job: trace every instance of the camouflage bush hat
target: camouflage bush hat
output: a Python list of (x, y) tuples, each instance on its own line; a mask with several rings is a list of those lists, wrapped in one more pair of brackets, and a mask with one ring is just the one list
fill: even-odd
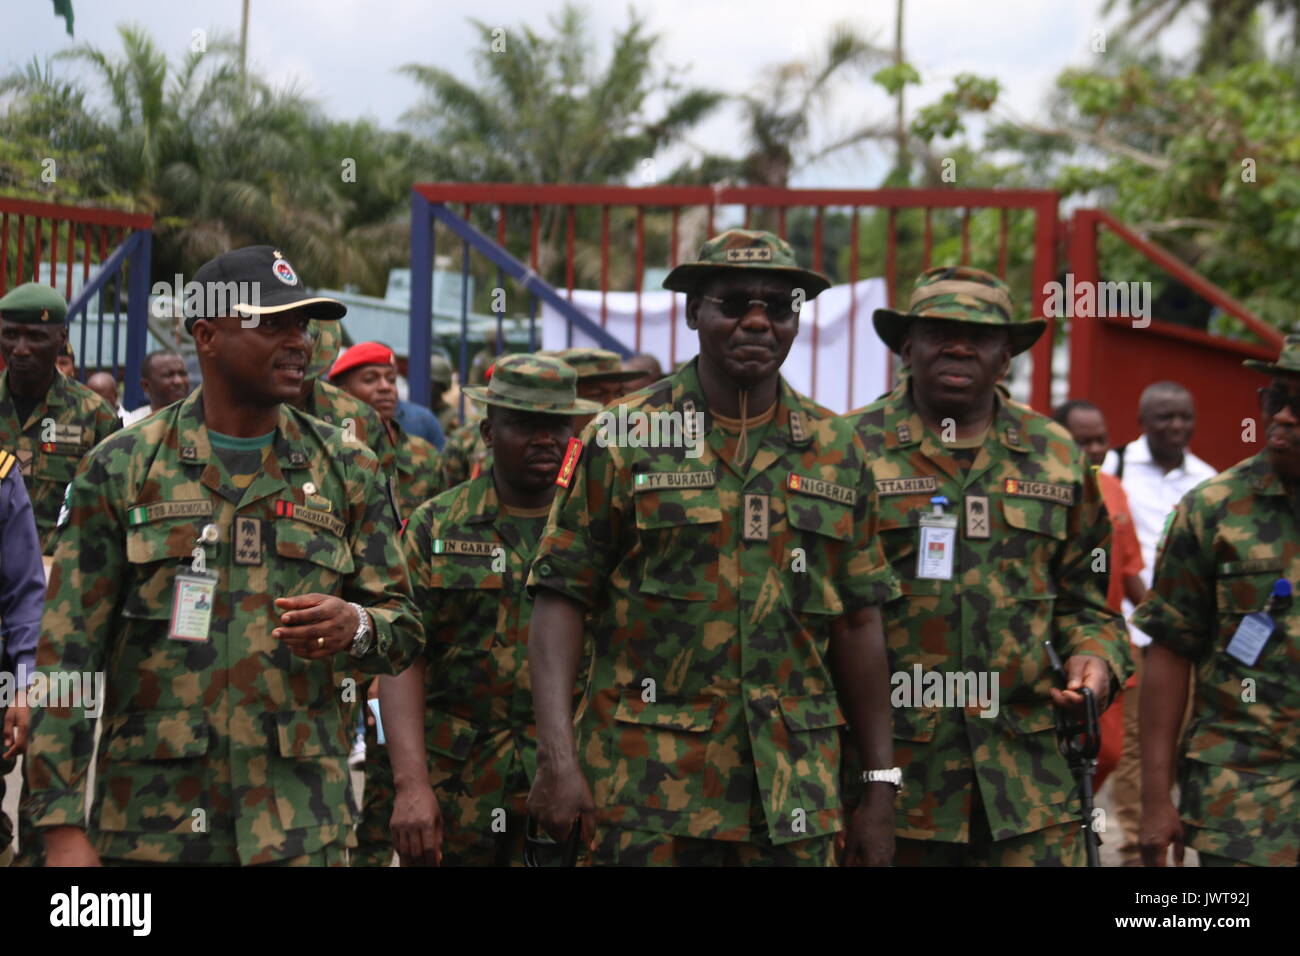
[(313, 318), (309, 323), (309, 334), (314, 342), (305, 377), (309, 380), (320, 378), (326, 374), (336, 362), (342, 346), (342, 335), (340, 323), (336, 321), (320, 321)]
[(911, 321), (919, 317), (1008, 327), (1011, 355), (1019, 354), (1034, 344), (1046, 329), (1046, 322), (1041, 319), (1014, 322), (1012, 301), (1007, 284), (987, 271), (965, 266), (940, 266), (927, 270), (918, 277), (906, 312), (878, 308), (873, 315), (873, 324), (878, 335), (894, 353), (900, 354)]
[(598, 403), (577, 398), (577, 374), (569, 365), (553, 357), (526, 353), (502, 356), (495, 364), (493, 374), (487, 386), (472, 386), (464, 388), (464, 395), (479, 403), (544, 414), (582, 416), (596, 414), (603, 407)]
[(441, 353), (435, 351), (431, 356), (431, 381), (450, 387), (453, 376), (453, 371), (451, 363), (447, 357)]
[(1273, 376), (1300, 376), (1300, 334), (1293, 334), (1286, 335), (1277, 363), (1273, 363), (1257, 360), (1247, 360), (1242, 363), (1244, 367), (1260, 371)]
[(68, 304), (61, 294), (50, 286), (36, 282), (28, 282), (15, 287), (0, 299), (0, 316), (6, 321), (27, 324), (63, 324), (66, 320)]
[(662, 282), (665, 289), (694, 294), (704, 281), (719, 273), (728, 273), (738, 270), (764, 271), (787, 275), (795, 281), (795, 288), (803, 288), (806, 300), (810, 300), (830, 286), (831, 282), (825, 275), (798, 266), (792, 247), (787, 242), (770, 232), (753, 230), (731, 229), (708, 240), (701, 247), (697, 261), (677, 265)]
[(536, 354), (560, 359), (575, 370), (579, 381), (629, 381), (642, 375), (637, 370), (623, 371), (620, 357), (612, 351), (594, 348), (571, 348), (559, 351), (545, 350)]

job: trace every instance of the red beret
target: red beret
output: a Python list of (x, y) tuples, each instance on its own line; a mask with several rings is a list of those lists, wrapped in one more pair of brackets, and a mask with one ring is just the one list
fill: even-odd
[(389, 347), (377, 342), (363, 342), (355, 345), (347, 349), (335, 362), (329, 373), (329, 377), (332, 381), (351, 370), (366, 365), (396, 365), (395, 356)]

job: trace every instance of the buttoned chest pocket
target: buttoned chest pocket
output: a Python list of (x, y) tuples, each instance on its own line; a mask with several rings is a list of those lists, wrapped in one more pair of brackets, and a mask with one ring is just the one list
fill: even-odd
[(1056, 598), (1056, 585), (1054, 575), (1055, 560), (1067, 537), (1068, 521), (1068, 507), (1060, 502), (1005, 498), (999, 502), (998, 509), (1005, 530), (998, 544), (1002, 597), (1012, 601)]
[(429, 586), (443, 603), (439, 609), (420, 609), (421, 613), (436, 613), (438, 623), (427, 636), (431, 645), (440, 645), (443, 649), (435, 653), (448, 654), (487, 651), (506, 628), (510, 602), (505, 595), (507, 574), (493, 569), (508, 566), (505, 545), (486, 541), (482, 546), (491, 549), (481, 554), (446, 553), (430, 555), (429, 561), (431, 570)]
[(348, 540), (328, 530), (289, 519), (275, 522), (276, 552), (284, 568), (289, 571), (292, 582), (287, 581), (281, 586), (285, 592), (275, 596), (285, 597), (309, 593), (333, 594), (339, 592), (341, 576), (354, 572), (355, 564)]
[(789, 594), (798, 613), (840, 615), (845, 610), (836, 585), (836, 572), (841, 562), (847, 560), (847, 552), (853, 538), (853, 511), (852, 506), (789, 495), (786, 500), (786, 519), (792, 530), (792, 541), (787, 549)]
[(686, 601), (713, 601), (717, 598), (719, 553), (722, 537), (722, 512), (717, 489), (659, 491), (638, 493), (635, 500), (637, 529), (641, 553), (637, 587), (641, 593)]
[(198, 521), (191, 520), (147, 523), (131, 529), (126, 533), (126, 555), (134, 576), (134, 586), (128, 590), (122, 612), (124, 617), (143, 620), (170, 620), (174, 579), (177, 572), (189, 568), (193, 550), (206, 519)]
[(1277, 626), (1264, 645), (1254, 666), (1248, 666), (1226, 653), (1226, 648), (1246, 615), (1265, 610), (1277, 580), (1284, 577), (1294, 581), (1296, 576), (1281, 558), (1223, 562), (1218, 565), (1215, 581), (1215, 591), (1220, 637), (1219, 666), (1232, 676), (1242, 675), (1265, 681), (1283, 680), (1287, 673), (1300, 673), (1300, 634), (1296, 634), (1296, 612), (1275, 612), (1270, 615)]
[(72, 480), (79, 464), (88, 447), (70, 444), (59, 444), (54, 446), (54, 450), (46, 450), (39, 448), (35, 451), (32, 466), (32, 476), (37, 479), (51, 482), (62, 487)]
[(942, 582), (938, 580), (917, 578), (917, 549), (919, 545), (921, 515), (932, 510), (928, 495), (914, 495), (895, 499), (886, 499), (887, 503), (882, 505), (876, 528), (886, 557), (897, 577), (902, 594), (906, 597), (926, 596), (933, 597), (940, 593)]

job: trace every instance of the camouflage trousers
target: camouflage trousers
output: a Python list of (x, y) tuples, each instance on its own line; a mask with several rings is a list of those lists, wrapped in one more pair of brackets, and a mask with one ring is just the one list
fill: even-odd
[(382, 867), (390, 865), (394, 851), (389, 826), (394, 806), (395, 790), (392, 768), (386, 747), (379, 745), (376, 728), (368, 721), (365, 727), (366, 756), (361, 810), (356, 831), (358, 846), (351, 854), (351, 866), (356, 867)]
[(1203, 852), (1199, 854), (1199, 865), (1202, 867), (1241, 867), (1254, 868), (1255, 864), (1233, 859), (1228, 857)]
[(834, 860), (834, 835), (824, 835), (774, 846), (764, 833), (755, 832), (753, 842), (703, 839), (662, 833), (603, 826), (597, 830), (596, 848), (585, 860), (586, 865), (597, 866), (704, 867), (830, 867)]
[(1223, 857), (1257, 866), (1296, 866), (1300, 851), (1300, 792), (1294, 779), (1245, 772), (1183, 759), (1179, 777), (1180, 794), (1179, 809), (1185, 832), (1185, 843), (1200, 853)]
[(506, 813), (503, 832), (484, 832), (479, 828), (472, 829), (461, 826), (456, 815), (447, 813), (448, 801), (445, 794), (438, 793), (440, 806), (443, 810), (444, 832), (442, 855), (442, 867), (503, 867), (524, 865), (524, 840), (526, 829), (526, 816), (521, 809), (527, 793), (516, 794), (508, 801), (512, 808), (520, 808), (520, 813), (508, 808)]
[(976, 788), (970, 821), (971, 843), (897, 838), (894, 865), (901, 867), (1086, 867), (1086, 850), (1082, 821), (1074, 820), (1004, 840), (994, 841), (982, 801)]
[(898, 838), (896, 842), (895, 867), (1023, 867), (1086, 866), (1086, 854), (1080, 821), (1045, 828), (1036, 832), (1000, 841), (979, 841), (967, 844)]
[[(314, 852), (258, 865), (270, 867), (349, 867), (349, 850), (343, 846), (333, 845), (324, 847)], [(233, 864), (199, 864), (183, 862), (145, 862), (112, 858), (101, 858), (102, 865), (106, 867), (164, 867), (229, 866)]]

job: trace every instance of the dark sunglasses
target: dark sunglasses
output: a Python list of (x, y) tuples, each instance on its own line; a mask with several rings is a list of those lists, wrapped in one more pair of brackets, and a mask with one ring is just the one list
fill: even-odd
[(1266, 415), (1273, 416), (1279, 413), (1284, 408), (1289, 407), (1294, 415), (1300, 418), (1300, 393), (1274, 387), (1260, 387), (1258, 391), (1260, 407)]
[(748, 314), (753, 305), (761, 306), (769, 318), (776, 321), (788, 319), (793, 313), (792, 296), (775, 295), (762, 298), (754, 298), (745, 293), (736, 293), (721, 298), (702, 294), (701, 299), (716, 305), (725, 317), (733, 319), (741, 318)]

